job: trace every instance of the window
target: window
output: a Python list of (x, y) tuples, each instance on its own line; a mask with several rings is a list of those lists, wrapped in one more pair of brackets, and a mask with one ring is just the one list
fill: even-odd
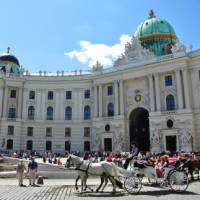
[(8, 141), (7, 139), (7, 148), (8, 150), (12, 150), (13, 148), (13, 140), (9, 139)]
[(66, 98), (67, 100), (72, 99), (72, 91), (66, 91)]
[(16, 118), (16, 108), (14, 107), (10, 107), (9, 110), (8, 114), (8, 118)]
[(47, 120), (53, 120), (53, 108), (51, 106), (47, 108)]
[(69, 141), (65, 141), (65, 151), (71, 152), (69, 151), (71, 151), (71, 142)]
[(52, 137), (52, 128), (51, 127), (47, 127), (46, 130), (46, 137)]
[(72, 120), (72, 108), (69, 106), (65, 108), (65, 120)]
[(71, 128), (67, 127), (65, 129), (65, 137), (71, 137)]
[(27, 127), (27, 136), (33, 136), (33, 127)]
[(35, 91), (29, 91), (29, 99), (35, 99)]
[(33, 144), (32, 140), (28, 140), (27, 142), (27, 146), (26, 149), (32, 151)]
[(29, 106), (28, 109), (28, 119), (30, 120), (34, 120), (35, 110), (34, 106)]
[(50, 141), (46, 141), (46, 149), (47, 151), (51, 151), (52, 149), (52, 142)]
[(84, 127), (84, 137), (90, 137), (90, 127)]
[(16, 90), (11, 90), (10, 93), (10, 98), (16, 98)]
[(85, 99), (89, 99), (90, 97), (90, 90), (85, 90), (85, 91), (84, 95)]
[(53, 100), (53, 91), (48, 91), (48, 100)]
[(112, 86), (108, 86), (107, 89), (107, 95), (109, 96), (113, 95), (113, 87)]
[(89, 141), (85, 141), (84, 144), (84, 151), (90, 151), (90, 142)]
[(85, 106), (84, 109), (84, 120), (89, 120), (91, 117), (90, 107), (89, 106)]
[(169, 94), (166, 98), (166, 105), (167, 111), (175, 110), (175, 103), (174, 96), (170, 94), (170, 96)]
[(172, 75), (167, 75), (169, 76), (165, 76), (165, 86), (172, 86)]
[(113, 103), (109, 103), (107, 107), (107, 115), (110, 116), (114, 116), (114, 107)]
[(14, 126), (8, 126), (8, 135), (14, 135)]

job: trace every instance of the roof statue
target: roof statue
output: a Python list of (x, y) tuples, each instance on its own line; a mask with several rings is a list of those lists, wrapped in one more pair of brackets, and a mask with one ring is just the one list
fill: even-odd
[(125, 51), (123, 55), (122, 53), (116, 61), (115, 60), (114, 66), (117, 66), (126, 64), (140, 61), (150, 59), (155, 57), (154, 53), (149, 51), (148, 49), (144, 48), (141, 44), (141, 43), (138, 39), (133, 36), (132, 37), (131, 42), (127, 43), (125, 46)]
[(93, 66), (93, 71), (99, 71), (103, 69), (103, 65), (101, 65), (101, 64), (97, 59), (97, 61)]

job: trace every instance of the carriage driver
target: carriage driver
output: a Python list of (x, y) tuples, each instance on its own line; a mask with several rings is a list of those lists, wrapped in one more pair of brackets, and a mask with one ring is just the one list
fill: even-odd
[(138, 155), (140, 151), (135, 142), (132, 142), (131, 145), (131, 156), (127, 158), (123, 166), (124, 169), (127, 169), (128, 166), (130, 161), (131, 160), (138, 156)]

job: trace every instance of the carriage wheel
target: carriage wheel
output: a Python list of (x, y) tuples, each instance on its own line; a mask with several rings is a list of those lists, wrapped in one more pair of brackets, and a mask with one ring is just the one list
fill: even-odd
[(137, 176), (133, 176), (131, 177), (127, 177), (124, 182), (124, 188), (128, 193), (133, 194), (137, 193), (141, 190), (142, 184), (140, 180)]
[(186, 190), (188, 186), (189, 182), (189, 180), (186, 172), (184, 171), (172, 171), (169, 175), (169, 184), (172, 190), (178, 192), (182, 192)]

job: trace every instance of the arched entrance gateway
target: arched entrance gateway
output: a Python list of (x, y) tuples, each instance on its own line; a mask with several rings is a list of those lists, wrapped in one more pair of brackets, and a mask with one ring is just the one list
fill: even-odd
[(139, 107), (138, 107), (131, 112), (129, 119), (129, 129), (130, 143), (133, 142), (135, 142), (141, 151), (149, 151), (150, 149), (150, 143), (149, 124), (149, 113), (146, 109)]

